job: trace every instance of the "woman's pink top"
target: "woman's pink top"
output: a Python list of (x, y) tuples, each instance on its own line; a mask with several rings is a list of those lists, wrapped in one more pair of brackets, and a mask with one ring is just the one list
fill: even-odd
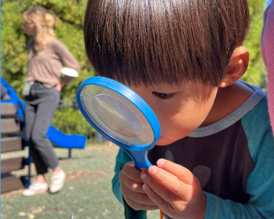
[(47, 44), (43, 50), (34, 51), (33, 46), (33, 38), (30, 42), (28, 46), (29, 51), (28, 60), (28, 71), (26, 81), (38, 81), (43, 83), (45, 87), (50, 88), (60, 83), (61, 69), (66, 66), (75, 70), (78, 71), (80, 70), (80, 66), (75, 58), (64, 44), (59, 41), (58, 39), (54, 38)]

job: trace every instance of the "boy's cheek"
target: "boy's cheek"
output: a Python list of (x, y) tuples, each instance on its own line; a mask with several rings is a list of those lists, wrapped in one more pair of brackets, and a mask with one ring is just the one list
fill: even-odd
[[(182, 122), (174, 123), (165, 125), (161, 125), (161, 136), (157, 142), (156, 145), (159, 146), (164, 146), (169, 145), (179, 140), (184, 138), (190, 134), (194, 131), (199, 127), (203, 120), (197, 120), (195, 123), (194, 119), (190, 122), (191, 121)], [(189, 125), (184, 125), (184, 124), (188, 124)], [(166, 128), (166, 129), (164, 128), (165, 126)]]

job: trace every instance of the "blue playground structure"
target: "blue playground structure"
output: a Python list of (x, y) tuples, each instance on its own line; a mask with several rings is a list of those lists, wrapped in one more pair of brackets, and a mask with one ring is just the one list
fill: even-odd
[[(69, 154), (68, 157), (71, 158), (71, 153), (72, 149), (83, 149), (85, 148), (86, 140), (86, 136), (82, 135), (70, 134), (66, 134), (58, 130), (53, 126), (50, 126), (48, 131), (46, 135), (50, 140), (53, 144), (54, 146), (67, 149), (69, 150)], [(19, 98), (17, 94), (13, 88), (2, 78), (1, 77), (1, 82), (4, 86), (7, 93), (10, 98), (10, 99), (7, 100), (1, 99), (1, 104), (5, 104), (5, 103), (9, 104), (11, 103), (15, 105), (16, 107), (18, 119), (17, 117), (18, 122), (19, 120), (21, 130), (24, 130), (25, 124), (25, 119), (24, 115), (25, 109), (25, 103), (21, 100)], [(24, 164), (30, 166), (31, 161), (30, 150), (29, 151), (29, 157), (24, 160)], [(27, 142), (23, 133), (22, 131), (21, 135), (23, 146), (28, 146), (28, 142)], [(25, 184), (28, 189), (30, 182), (30, 167), (29, 169), (28, 178), (25, 183)]]

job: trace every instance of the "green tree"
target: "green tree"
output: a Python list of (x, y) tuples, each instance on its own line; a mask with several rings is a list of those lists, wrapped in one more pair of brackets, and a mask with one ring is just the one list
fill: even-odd
[[(55, 32), (57, 36), (69, 49), (77, 59), (81, 67), (81, 70), (78, 78), (72, 79), (74, 80), (63, 88), (62, 93), (62, 99), (68, 99), (75, 98), (75, 92), (80, 83), (85, 79), (94, 75), (94, 73), (87, 60), (84, 47), (83, 36), (83, 23), (86, 4), (86, 0), (2, 0), (1, 15), (2, 24), (1, 29), (1, 70), (2, 76), (17, 92), (20, 96), (27, 70), (27, 54), (26, 43), (29, 38), (25, 33), (22, 27), (23, 23), (22, 14), (33, 5), (39, 5), (44, 7), (56, 15), (56, 19)], [(250, 64), (248, 72), (244, 75), (243, 80), (255, 85), (265, 86), (266, 71), (264, 65), (261, 55), (260, 48), (260, 39), (263, 22), (263, 13), (265, 6), (264, 1), (258, 0), (249, 0), (251, 19), (251, 27), (246, 41), (244, 45), (250, 50)]]
[(249, 5), (251, 21), (250, 26), (249, 32), (246, 40), (244, 44), (244, 46), (248, 48), (250, 55), (250, 62), (249, 67), (247, 73), (241, 79), (257, 86), (264, 88), (266, 87), (266, 69), (262, 58), (260, 46), (261, 40), (261, 34), (263, 26), (263, 13), (265, 9), (265, 1), (259, 0), (249, 0)]

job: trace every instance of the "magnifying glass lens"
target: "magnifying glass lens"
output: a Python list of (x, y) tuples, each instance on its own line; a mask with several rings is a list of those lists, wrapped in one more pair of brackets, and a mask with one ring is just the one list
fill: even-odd
[(142, 130), (142, 126), (138, 118), (132, 110), (126, 105), (121, 101), (111, 96), (103, 94), (98, 94), (100, 95), (95, 96), (93, 100), (93, 109), (96, 114), (101, 121), (110, 129), (114, 132), (120, 135), (127, 137), (135, 138), (141, 135)]
[(132, 103), (127, 99), (121, 95), (105, 87), (97, 85), (87, 85), (82, 89), (81, 94), (81, 98), (82, 104), (86, 112), (91, 120), (108, 136), (110, 136), (116, 140), (128, 146), (134, 145), (134, 146), (138, 145), (143, 146), (151, 144), (154, 140), (154, 134), (150, 124), (146, 118), (140, 110)]

